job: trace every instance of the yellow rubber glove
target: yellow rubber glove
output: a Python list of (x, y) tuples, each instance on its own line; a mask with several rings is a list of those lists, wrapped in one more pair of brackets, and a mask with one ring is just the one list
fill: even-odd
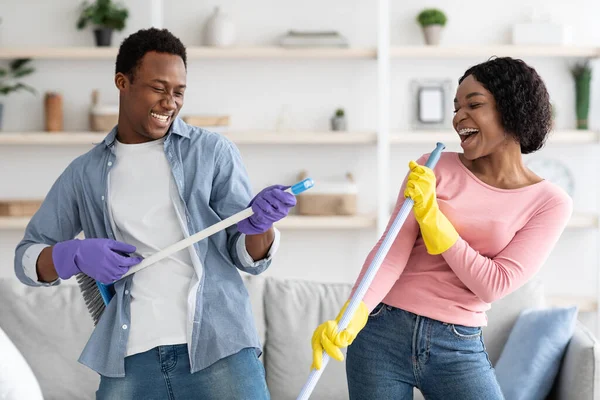
[(435, 255), (443, 253), (451, 247), (457, 240), (459, 236), (456, 230), (447, 218), (439, 209), (436, 197), (436, 178), (434, 173), (430, 168), (420, 165), (413, 161), (409, 161), (410, 172), (408, 177), (404, 196), (413, 199), (414, 203), (413, 211), (420, 228), (423, 239), (429, 254)]
[(349, 346), (354, 340), (357, 335), (364, 327), (368, 319), (369, 313), (368, 309), (365, 303), (361, 301), (356, 311), (352, 317), (347, 327), (342, 331), (338, 333), (338, 325), (350, 301), (347, 301), (339, 313), (335, 320), (329, 320), (318, 326), (314, 332), (312, 339), (313, 361), (310, 369), (320, 369), (322, 366), (322, 357), (323, 351), (327, 352), (329, 356), (338, 361), (343, 361), (344, 357), (340, 349)]

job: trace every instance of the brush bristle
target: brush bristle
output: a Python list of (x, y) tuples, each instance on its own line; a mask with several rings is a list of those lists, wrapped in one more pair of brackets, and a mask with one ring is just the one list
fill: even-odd
[(78, 284), (89, 312), (94, 322), (96, 326), (105, 309), (105, 305), (99, 289), (94, 279), (82, 273), (81, 273), (76, 276), (76, 280)]

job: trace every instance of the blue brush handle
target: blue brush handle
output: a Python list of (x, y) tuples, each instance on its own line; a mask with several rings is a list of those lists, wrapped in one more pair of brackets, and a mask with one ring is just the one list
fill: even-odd
[(113, 296), (112, 288), (113, 284), (107, 285), (106, 285), (96, 280), (96, 284), (105, 305), (106, 306), (108, 305)]
[[(410, 198), (406, 198), (403, 204), (380, 246), (351, 299), (338, 325), (339, 332), (347, 327), (351, 319), (364, 297), (370, 285), (387, 254), (388, 251), (391, 246), (414, 204), (414, 201)], [(307, 400), (315, 387), (329, 360), (328, 354), (323, 352), (322, 366), (319, 370), (313, 369), (310, 374), (309, 377), (296, 400)], [(436, 147), (429, 157), (425, 165), (429, 168), (433, 169), (437, 163), (445, 146), (443, 143), (437, 143)]]
[(314, 186), (314, 182), (311, 178), (307, 178), (293, 185), (290, 189), (292, 194), (297, 195), (313, 187)]

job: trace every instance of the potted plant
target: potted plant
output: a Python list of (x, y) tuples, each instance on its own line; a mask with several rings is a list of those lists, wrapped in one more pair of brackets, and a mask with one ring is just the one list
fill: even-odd
[(590, 86), (592, 75), (591, 68), (589, 64), (589, 59), (584, 62), (576, 65), (571, 69), (571, 72), (575, 82), (575, 92), (576, 98), (575, 105), (576, 107), (577, 129), (586, 130), (588, 129), (588, 119), (590, 99)]
[(333, 131), (344, 131), (348, 128), (347, 127), (346, 119), (344, 110), (340, 108), (338, 108), (335, 112), (334, 116), (331, 119), (331, 127)]
[(443, 11), (435, 8), (429, 8), (421, 11), (417, 17), (417, 22), (421, 25), (424, 35), (426, 44), (431, 45), (439, 45), (441, 37), (441, 32), (447, 21), (447, 18)]
[(89, 24), (95, 25), (94, 33), (97, 46), (110, 46), (112, 39), (112, 32), (115, 30), (120, 31), (124, 29), (126, 20), (128, 17), (128, 11), (124, 6), (120, 6), (112, 2), (112, 0), (97, 0), (93, 3), (83, 2), (82, 9), (77, 25), (78, 30), (84, 29)]
[[(7, 96), (12, 93), (22, 90), (25, 90), (35, 94), (35, 90), (31, 87), (21, 82), (17, 82), (18, 79), (27, 76), (34, 72), (34, 68), (29, 65), (31, 59), (15, 59), (9, 63), (8, 69), (4, 68), (0, 68), (0, 96)], [(2, 126), (3, 114), (3, 103), (0, 101), (0, 130)]]

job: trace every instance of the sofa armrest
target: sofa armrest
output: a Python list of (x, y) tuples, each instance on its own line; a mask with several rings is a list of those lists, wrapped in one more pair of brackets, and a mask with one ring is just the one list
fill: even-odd
[(600, 400), (600, 348), (598, 340), (595, 337), (581, 322), (577, 322), (573, 335), (565, 352), (559, 372), (554, 384), (552, 399), (561, 400), (575, 399), (582, 400)]

